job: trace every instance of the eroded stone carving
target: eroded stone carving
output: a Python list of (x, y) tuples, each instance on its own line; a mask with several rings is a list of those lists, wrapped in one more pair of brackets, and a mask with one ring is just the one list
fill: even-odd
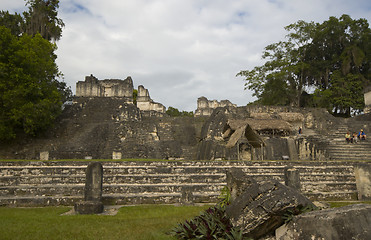
[(84, 193), (84, 201), (75, 204), (74, 208), (76, 213), (83, 214), (93, 214), (102, 213), (104, 208), (102, 201), (103, 174), (103, 168), (101, 163), (97, 162), (93, 162), (88, 165), (86, 172), (86, 179)]

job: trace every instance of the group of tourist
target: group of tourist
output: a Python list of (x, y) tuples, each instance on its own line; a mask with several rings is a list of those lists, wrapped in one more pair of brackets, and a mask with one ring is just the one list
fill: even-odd
[(359, 140), (366, 140), (366, 135), (362, 128), (359, 133), (353, 132), (352, 136), (349, 131), (345, 134), (345, 138), (348, 144), (349, 143), (356, 143), (358, 139)]

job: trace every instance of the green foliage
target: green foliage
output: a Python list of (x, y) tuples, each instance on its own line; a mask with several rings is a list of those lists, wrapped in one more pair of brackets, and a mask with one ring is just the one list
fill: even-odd
[(17, 13), (11, 14), (7, 11), (0, 11), (0, 131), (0, 140), (8, 140), (16, 137), (18, 133), (25, 133), (31, 135), (35, 135), (39, 132), (46, 129), (50, 126), (61, 111), (61, 106), (63, 102), (71, 99), (72, 95), (71, 89), (62, 81), (56, 79), (62, 76), (55, 62), (56, 56), (54, 53), (56, 49), (56, 45), (49, 42), (59, 40), (64, 25), (62, 20), (57, 17), (57, 11), (60, 0), (30, 0), (25, 4), (29, 6), (29, 11), (23, 13), (23, 16)]
[(33, 36), (39, 34), (45, 39), (49, 41), (56, 41), (60, 39), (62, 35), (62, 29), (64, 25), (63, 21), (57, 17), (58, 13), (57, 10), (59, 7), (59, 0), (27, 0), (26, 4), (28, 7), (28, 11), (23, 12), (23, 16), (17, 13), (11, 14), (7, 11), (0, 11), (0, 26), (4, 26), (11, 30), (12, 34), (18, 36), (23, 34), (27, 34)]
[[(353, 20), (347, 15), (342, 15), (339, 19), (331, 16), (328, 21), (321, 23), (299, 21), (284, 28), (289, 32), (286, 36), (287, 40), (268, 45), (264, 50), (262, 57), (267, 60), (263, 66), (258, 66), (251, 70), (241, 71), (237, 75), (245, 78), (245, 88), (253, 91), (259, 103), (267, 105), (279, 105), (308, 106), (327, 107), (332, 113), (349, 116), (351, 111), (360, 112), (363, 108), (363, 88), (368, 85), (371, 78), (370, 64), (371, 52), (371, 44), (370, 40), (371, 32), (367, 20), (363, 19)], [(315, 90), (312, 99), (304, 93), (306, 89)], [(306, 100), (301, 99), (305, 96)]]
[(170, 106), (166, 112), (166, 114), (167, 114), (172, 117), (193, 117), (193, 113), (192, 111), (190, 112), (184, 111), (180, 112), (177, 108), (174, 108)]
[(231, 196), (230, 189), (229, 190), (228, 186), (225, 186), (221, 189), (221, 193), (219, 197), (220, 200), (219, 205), (223, 208), (228, 205), (229, 205), (231, 200)]
[(53, 123), (54, 119), (60, 114), (63, 97), (60, 91), (60, 84), (56, 79), (60, 74), (57, 66), (55, 62), (56, 56), (54, 53), (56, 46), (43, 38), (38, 34), (33, 37), (25, 34), (20, 37), (14, 36), (8, 28), (0, 26), (0, 114), (0, 139), (10, 139), (15, 137), (17, 132), (20, 131), (30, 135), (35, 135), (39, 130), (44, 130)]
[(294, 216), (299, 215), (304, 213), (314, 211), (319, 209), (313, 205), (314, 206), (310, 205), (304, 206), (300, 205), (297, 207), (295, 207), (287, 210), (285, 214), (282, 217), (285, 223), (286, 223), (290, 222), (293, 218)]
[(29, 7), (28, 12), (23, 13), (25, 21), (24, 28), (25, 33), (33, 36), (39, 33), (44, 39), (56, 41), (59, 40), (62, 35), (62, 29), (64, 25), (63, 21), (57, 17), (58, 13), (57, 10), (59, 7), (59, 0), (27, 0), (26, 4)]
[(137, 100), (138, 90), (136, 89), (134, 89), (133, 92), (133, 102), (135, 106), (137, 102)]
[(23, 31), (24, 20), (22, 16), (21, 15), (17, 13), (13, 14), (11, 14), (7, 11), (0, 11), (0, 26), (4, 26), (11, 30), (11, 33), (16, 36), (20, 36)]
[(171, 234), (180, 239), (203, 239), (207, 240), (216, 239), (234, 240), (243, 239), (242, 232), (237, 228), (232, 226), (232, 225), (225, 213), (225, 209), (223, 207), (216, 205), (218, 206), (211, 207), (196, 217), (191, 220), (188, 220), (180, 224), (172, 230)]

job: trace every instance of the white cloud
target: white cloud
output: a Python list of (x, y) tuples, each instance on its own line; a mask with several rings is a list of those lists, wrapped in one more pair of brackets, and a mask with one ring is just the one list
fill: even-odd
[[(212, 99), (228, 99), (239, 105), (244, 105), (253, 100), (251, 93), (244, 91), (243, 80), (234, 76), (241, 70), (250, 69), (262, 63), (260, 58), (263, 48), (268, 44), (282, 40), (286, 33), (283, 27), (299, 20), (322, 22), (330, 16), (341, 16), (344, 12), (354, 18), (366, 18), (370, 23), (371, 5), (367, 0), (314, 0), (310, 1), (298, 0), (146, 0), (61, 0), (60, 4), (59, 15), (66, 24), (62, 38), (58, 43), (58, 64), (65, 77), (65, 81), (75, 89), (76, 82), (84, 80), (84, 76), (93, 74), (100, 79), (113, 78), (125, 79), (129, 74), (133, 78), (135, 86), (142, 85), (149, 89), (151, 96), (155, 101), (187, 111), (195, 110), (197, 98), (203, 96)], [(24, 10), (24, 0), (13, 0), (0, 2), (1, 9), (20, 12)]]

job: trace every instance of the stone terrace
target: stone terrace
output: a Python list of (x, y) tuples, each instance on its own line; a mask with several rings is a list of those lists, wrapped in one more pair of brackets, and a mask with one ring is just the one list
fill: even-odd
[[(103, 180), (103, 204), (148, 204), (165, 203), (169, 204), (208, 203), (217, 203), (220, 191), (226, 184), (225, 171), (233, 167), (241, 168), (249, 175), (261, 179), (272, 178), (284, 183), (284, 167), (289, 166), (299, 169), (302, 187), (301, 191), (312, 200), (357, 200), (357, 192), (354, 171), (355, 162), (297, 162), (275, 161), (252, 162), (244, 161), (141, 161), (129, 162), (123, 161), (117, 162), (112, 161), (108, 162), (102, 162), (104, 171)], [(34, 206), (57, 205), (72, 205), (76, 202), (83, 199), (85, 178), (85, 172), (88, 162), (80, 161), (16, 161), (12, 162), (0, 162), (0, 206)]]

